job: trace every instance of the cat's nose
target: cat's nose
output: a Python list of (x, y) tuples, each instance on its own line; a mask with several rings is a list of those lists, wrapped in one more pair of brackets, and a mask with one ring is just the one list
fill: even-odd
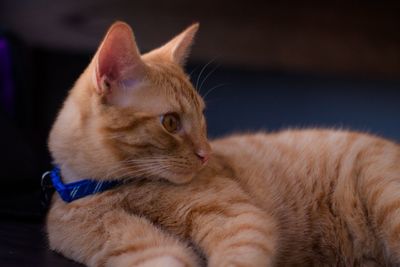
[(201, 160), (203, 164), (207, 163), (208, 159), (209, 161), (210, 156), (210, 152), (208, 150), (200, 149), (195, 152), (195, 153), (197, 157)]

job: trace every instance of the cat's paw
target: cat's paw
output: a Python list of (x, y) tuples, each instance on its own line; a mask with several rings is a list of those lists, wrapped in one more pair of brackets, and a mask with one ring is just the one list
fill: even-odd
[(173, 256), (165, 255), (167, 256), (163, 256), (157, 257), (153, 259), (148, 260), (140, 264), (135, 266), (140, 267), (184, 267), (187, 265), (186, 264), (177, 258)]

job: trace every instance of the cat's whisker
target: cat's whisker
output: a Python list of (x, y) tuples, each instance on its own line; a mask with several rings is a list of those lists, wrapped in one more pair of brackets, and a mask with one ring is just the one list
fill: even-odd
[(210, 76), (212, 74), (217, 70), (220, 65), (218, 64), (208, 73), (200, 84), (198, 91), (200, 93), (202, 89), (202, 87), (205, 83), (205, 82)]
[(132, 178), (139, 177), (143, 175), (149, 175), (151, 176), (156, 175), (160, 175), (163, 173), (161, 172), (165, 170), (168, 168), (161, 166), (152, 166), (154, 167), (149, 167), (145, 168), (132, 170), (125, 175), (127, 176), (131, 176)]
[(167, 171), (171, 169), (165, 166), (161, 167), (163, 168), (160, 168), (149, 170), (149, 173), (153, 176), (158, 176), (163, 177), (161, 176), (165, 175), (165, 171)]
[(169, 159), (172, 157), (162, 156), (150, 156), (152, 157), (142, 158), (136, 158), (128, 159), (129, 161), (142, 160), (147, 160), (162, 159)]
[(156, 171), (158, 174), (162, 174), (161, 170), (176, 169), (176, 168), (187, 169), (190, 165), (185, 158), (179, 157), (155, 156), (146, 158), (130, 159), (126, 159), (120, 162), (121, 165), (117, 166), (119, 167), (112, 168), (107, 172), (106, 177), (107, 179), (116, 178), (126, 177), (132, 175), (136, 176), (150, 173), (154, 174)]
[(147, 162), (164, 161), (170, 161), (179, 160), (179, 159), (172, 157), (160, 156), (156, 156), (154, 157), (145, 158), (139, 159), (131, 159), (123, 161), (121, 162), (124, 163), (134, 163)]
[(137, 158), (139, 159), (127, 159), (120, 161), (120, 164), (126, 164), (137, 163), (141, 163), (154, 162), (155, 158), (141, 158), (143, 159)]
[(191, 77), (194, 72), (199, 68), (199, 65), (198, 65), (193, 69), (192, 69), (188, 76)]
[[(124, 171), (135, 170), (139, 170), (152, 167), (156, 167), (158, 165), (154, 162), (144, 162), (144, 163), (132, 165), (119, 166), (108, 171), (106, 177), (108, 178), (112, 178), (117, 174), (123, 173)], [(120, 176), (122, 175), (117, 175)]]
[(148, 163), (153, 164), (151, 163), (163, 162), (167, 162), (171, 160), (169, 159), (165, 159), (159, 158), (161, 159), (157, 159), (141, 160), (135, 160), (123, 162), (125, 164), (135, 164)]
[[(125, 172), (132, 173), (136, 174), (134, 175), (144, 174), (148, 172), (150, 172), (155, 169), (159, 169), (164, 167), (163, 164), (151, 163), (147, 164), (142, 164), (134, 166), (126, 166), (114, 169), (109, 171), (106, 176), (108, 179), (113, 178), (118, 178), (126, 176)], [(119, 176), (117, 177), (114, 176)]]
[(126, 136), (125, 134), (120, 134), (116, 135), (113, 135), (108, 137), (108, 139), (117, 139), (122, 138)]
[(127, 178), (131, 175), (128, 175), (132, 172), (131, 168), (120, 168), (114, 171), (115, 172), (110, 173), (107, 175), (107, 179), (118, 178)]
[(125, 166), (121, 167), (118, 167), (110, 169), (105, 176), (107, 180), (108, 179), (115, 178), (121, 178), (119, 177), (115, 177), (115, 175), (120, 173), (124, 171), (125, 170), (129, 170), (129, 167)]
[(220, 84), (215, 86), (210, 89), (204, 94), (203, 99), (206, 100), (206, 98), (210, 93), (216, 89), (224, 86), (228, 84), (224, 83), (222, 84)]
[[(197, 89), (199, 84), (199, 82), (203, 73), (207, 67), (208, 66), (213, 62), (215, 61), (215, 58), (211, 60), (206, 64), (204, 65), (199, 74), (197, 78), (196, 84), (195, 88)], [(199, 92), (200, 94), (200, 91)]]
[(130, 170), (126, 173), (124, 175), (125, 177), (130, 176), (139, 176), (139, 177), (144, 174), (148, 176), (148, 175), (153, 176), (159, 176), (161, 177), (166, 174), (163, 172), (167, 171), (171, 171), (172, 169), (181, 168), (186, 170), (187, 166), (180, 164), (182, 165), (166, 164), (151, 164), (153, 165), (148, 165), (136, 167), (135, 168)]

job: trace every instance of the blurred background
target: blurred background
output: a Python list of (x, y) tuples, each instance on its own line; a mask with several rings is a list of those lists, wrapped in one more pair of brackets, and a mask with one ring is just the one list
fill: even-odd
[(46, 144), (47, 134), (66, 94), (86, 66), (110, 24), (116, 20), (126, 21), (132, 26), (141, 51), (146, 52), (164, 43), (192, 23), (198, 21), (201, 25), (187, 68), (195, 85), (208, 102), (207, 115), (210, 137), (216, 137), (232, 132), (264, 129), (270, 131), (293, 127), (328, 127), (352, 129), (371, 132), (400, 142), (400, 1), (253, 1), (237, 2), (225, 0), (204, 0), (200, 2), (177, 0), (164, 1), (92, 0), (70, 1), (25, 0), (21, 1), (1, 0), (0, 5), (0, 122), (1, 126), (0, 237), (5, 248), (0, 248), (0, 266), (75, 266), (71, 263), (47, 251), (41, 230), (43, 214), (40, 210), (39, 197), (40, 174), (52, 167)]

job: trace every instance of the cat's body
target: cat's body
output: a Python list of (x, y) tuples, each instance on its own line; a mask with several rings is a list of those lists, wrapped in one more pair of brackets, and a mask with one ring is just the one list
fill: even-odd
[[(399, 229), (399, 221), (393, 220), (399, 206), (398, 192), (400, 169), (400, 147), (390, 142), (363, 134), (351, 132), (315, 129), (317, 130), (290, 130), (272, 134), (257, 134), (245, 136), (237, 136), (215, 141), (212, 149), (227, 159), (233, 170), (234, 179), (255, 203), (275, 219), (279, 229), (277, 258), (278, 266), (290, 265), (317, 266), (327, 265), (332, 266), (363, 266), (395, 263), (385, 258), (399, 249), (398, 234), (395, 229)], [(388, 237), (393, 237), (392, 243), (388, 242)]]
[[(51, 248), (77, 261), (93, 266), (195, 266), (199, 264), (198, 257), (187, 243), (191, 243), (203, 252), (209, 266), (395, 266), (400, 264), (400, 147), (392, 142), (365, 134), (328, 130), (292, 130), (269, 134), (236, 135), (211, 142), (213, 154), (209, 156), (209, 147), (205, 138), (205, 125), (201, 113), (204, 105), (191, 88), (182, 72), (164, 56), (172, 48), (170, 43), (160, 49), (143, 57), (143, 62), (153, 70), (147, 70), (146, 78), (154, 84), (168, 88), (166, 96), (160, 92), (151, 94), (151, 89), (136, 89), (131, 92), (134, 96), (127, 106), (113, 86), (113, 80), (105, 82), (100, 74), (93, 86), (92, 73), (96, 63), (92, 63), (76, 84), (56, 122), (50, 137), (50, 149), (66, 181), (89, 177), (100, 180), (120, 178), (129, 179), (127, 183), (105, 192), (68, 203), (55, 196), (48, 217), (48, 234)], [(191, 28), (173, 40), (182, 59), (194, 33)], [(126, 25), (117, 25), (107, 36), (117, 39), (126, 33)], [(171, 111), (178, 112), (182, 131), (178, 131), (175, 119), (171, 118), (165, 123), (165, 116), (170, 116)], [(105, 80), (115, 76), (106, 74), (111, 68), (105, 68)], [(107, 51), (107, 37), (100, 49)], [(162, 127), (158, 117), (152, 114), (166, 114), (161, 117)], [(97, 69), (101, 71), (101, 53)], [(170, 110), (172, 106), (179, 107), (180, 111)], [(158, 105), (145, 105), (153, 100)], [(106, 94), (101, 90), (114, 89)]]

